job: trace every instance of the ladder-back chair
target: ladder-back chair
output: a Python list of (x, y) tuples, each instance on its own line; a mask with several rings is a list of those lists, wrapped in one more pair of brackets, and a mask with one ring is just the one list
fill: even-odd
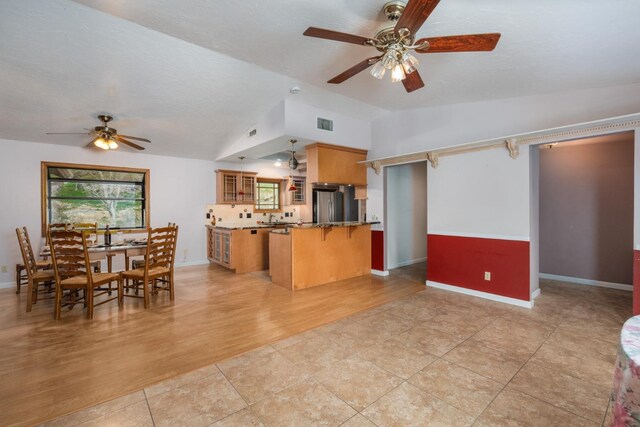
[[(45, 261), (37, 261), (32, 249), (28, 234), (26, 227), (21, 228), (17, 228), (16, 232), (23, 261), (24, 270), (27, 278), (27, 302), (26, 311), (30, 312), (33, 304), (37, 302), (39, 293), (46, 292), (51, 292), (44, 289), (42, 291), (39, 289), (41, 284), (46, 284), (50, 287), (54, 280), (54, 276), (53, 271), (44, 269), (50, 267), (50, 263)], [(17, 284), (18, 289), (17, 294), (20, 290), (20, 281)]]
[[(94, 307), (116, 299), (120, 307), (122, 303), (122, 285), (120, 273), (94, 273), (91, 267), (86, 236), (81, 230), (68, 230), (66, 231), (49, 231), (49, 238), (56, 282), (56, 295), (55, 318), (59, 320), (62, 307), (68, 305), (72, 306), (77, 303), (75, 296), (77, 291), (82, 290), (88, 318), (93, 318)], [(110, 298), (95, 304), (94, 299), (109, 292), (96, 289), (105, 284), (110, 284), (115, 281), (118, 285), (116, 297)], [(63, 292), (68, 289), (69, 302), (63, 302)], [(95, 290), (102, 291), (96, 294)]]
[[(126, 282), (128, 287), (137, 290), (140, 285), (143, 287), (143, 296), (128, 294), (124, 296), (144, 299), (144, 307), (148, 309), (149, 290), (149, 285), (155, 294), (160, 290), (168, 291), (170, 296), (170, 300), (174, 300), (175, 293), (174, 288), (174, 267), (178, 230), (178, 226), (162, 227), (148, 230), (147, 246), (145, 258), (143, 267), (123, 272), (122, 275)], [(129, 285), (127, 279), (131, 280), (133, 284)], [(157, 284), (161, 281), (162, 285)]]

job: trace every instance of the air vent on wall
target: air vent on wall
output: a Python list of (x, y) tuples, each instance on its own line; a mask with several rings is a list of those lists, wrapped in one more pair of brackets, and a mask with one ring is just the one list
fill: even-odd
[(256, 135), (257, 134), (257, 130), (258, 129), (254, 128), (250, 130), (249, 129), (248, 136), (248, 137), (252, 137)]
[(333, 120), (317, 117), (317, 128), (321, 130), (332, 132), (333, 130)]

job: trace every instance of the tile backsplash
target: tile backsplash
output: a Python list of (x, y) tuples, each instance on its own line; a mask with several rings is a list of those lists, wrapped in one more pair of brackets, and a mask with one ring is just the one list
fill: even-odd
[[(269, 213), (254, 213), (254, 205), (241, 205), (215, 204), (213, 205), (207, 205), (204, 217), (205, 224), (211, 224), (211, 219), (206, 218), (206, 212), (216, 217), (217, 224), (228, 226), (248, 226), (255, 225), (260, 221), (269, 221)], [(296, 205), (294, 206), (285, 206), (282, 212), (273, 214), (273, 221), (297, 222), (301, 217), (301, 211), (305, 206)]]

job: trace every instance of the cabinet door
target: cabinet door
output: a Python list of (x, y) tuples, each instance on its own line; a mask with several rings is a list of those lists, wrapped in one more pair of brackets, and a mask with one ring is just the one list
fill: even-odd
[(213, 230), (209, 228), (207, 228), (207, 257), (210, 261), (214, 259), (214, 239), (215, 235)]
[(223, 202), (228, 203), (232, 203), (237, 201), (237, 183), (238, 179), (237, 175), (233, 174), (228, 174), (224, 173), (223, 176)]
[(230, 235), (228, 234), (222, 234), (221, 237), (223, 250), (222, 255), (222, 263), (228, 265), (230, 264), (230, 255), (231, 251), (230, 244)]
[(292, 192), (292, 197), (291, 204), (300, 205), (304, 205), (305, 203), (306, 182), (305, 178), (297, 177), (292, 180), (296, 188), (296, 190)]
[(222, 253), (221, 244), (221, 234), (219, 233), (215, 233), (213, 238), (214, 242), (214, 252), (213, 257), (214, 261), (219, 262), (221, 262), (221, 251)]
[(242, 181), (243, 181), (242, 186), (244, 194), (242, 197), (243, 202), (251, 204), (255, 203), (256, 180), (256, 176), (243, 176)]

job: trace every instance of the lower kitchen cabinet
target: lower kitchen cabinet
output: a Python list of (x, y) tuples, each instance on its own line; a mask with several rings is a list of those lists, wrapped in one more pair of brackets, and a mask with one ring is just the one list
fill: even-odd
[(268, 269), (269, 265), (268, 246), (269, 248), (269, 228), (247, 229), (230, 230), (207, 226), (207, 240), (208, 260), (235, 271), (237, 273), (243, 273)]

